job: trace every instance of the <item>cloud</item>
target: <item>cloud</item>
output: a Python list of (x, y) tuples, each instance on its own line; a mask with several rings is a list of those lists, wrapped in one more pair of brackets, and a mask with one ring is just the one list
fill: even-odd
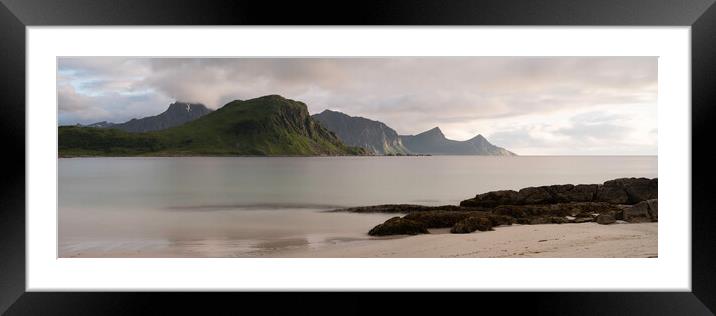
[[(657, 57), (407, 57), (385, 58), (159, 58), (78, 57), (59, 59), (58, 95), (60, 110), (60, 123), (68, 124), (101, 120), (119, 121), (161, 112), (173, 100), (203, 103), (212, 108), (217, 108), (234, 99), (248, 99), (269, 94), (278, 94), (307, 103), (312, 114), (329, 108), (382, 121), (403, 134), (415, 134), (439, 125), (447, 136), (457, 139), (469, 139), (477, 133), (492, 135), (490, 140), (516, 151), (554, 152), (551, 146), (577, 140), (592, 148), (603, 148), (602, 143), (617, 142), (626, 137), (635, 144), (640, 136), (644, 152), (655, 152), (656, 133), (650, 133), (656, 126), (657, 82)], [(644, 123), (625, 121), (631, 116), (648, 118)], [(597, 122), (592, 115), (608, 115)], [(595, 152), (585, 147), (581, 152)]]

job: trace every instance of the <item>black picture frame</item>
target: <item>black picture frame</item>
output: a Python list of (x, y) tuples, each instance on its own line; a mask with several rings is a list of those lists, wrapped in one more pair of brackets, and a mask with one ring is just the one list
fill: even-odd
[[(3, 189), (0, 193), (0, 310), (10, 315), (144, 314), (165, 311), (161, 303), (169, 301), (185, 311), (200, 311), (204, 314), (222, 311), (233, 314), (241, 307), (266, 300), (277, 301), (266, 293), (207, 293), (195, 295), (184, 293), (41, 293), (25, 291), (25, 110), (25, 26), (101, 25), (544, 25), (567, 26), (691, 26), (692, 98), (692, 176), (692, 291), (672, 293), (661, 292), (627, 293), (469, 293), (467, 310), (482, 311), (502, 300), (513, 311), (540, 311), (552, 314), (652, 314), (711, 315), (716, 309), (716, 265), (712, 257), (716, 249), (716, 216), (709, 199), (715, 171), (708, 151), (712, 144), (709, 130), (716, 111), (716, 7), (713, 0), (684, 1), (676, 0), (647, 0), (459, 1), (394, 1), (390, 2), (292, 1), (182, 1), (42, 0), (0, 0), (0, 64), (2, 83), (0, 91), (3, 146)], [(378, 296), (374, 293), (335, 293), (319, 298), (312, 295), (279, 299), (282, 304), (271, 304), (271, 312), (307, 307), (316, 312), (336, 305), (340, 314), (372, 309), (375, 304), (387, 303), (380, 311), (412, 311), (445, 310), (465, 304), (448, 305), (459, 298), (446, 294), (413, 293), (405, 298)]]

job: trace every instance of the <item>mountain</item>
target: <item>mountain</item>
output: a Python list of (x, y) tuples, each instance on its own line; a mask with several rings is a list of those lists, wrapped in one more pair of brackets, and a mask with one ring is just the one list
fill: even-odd
[(327, 110), (311, 116), (326, 128), (336, 134), (341, 141), (350, 146), (362, 147), (371, 150), (375, 153), (380, 155), (391, 154), (393, 155), (398, 154), (403, 155), (411, 153), (403, 146), (401, 139), (396, 131), (381, 122), (368, 119), (361, 117), (353, 117), (340, 112)]
[(484, 137), (480, 133), (478, 135), (469, 140), (465, 141), (474, 147), (476, 151), (483, 155), (508, 156), (516, 156), (516, 154), (505, 149), (501, 147), (496, 146), (492, 144)]
[(161, 130), (184, 124), (199, 118), (212, 112), (212, 111), (202, 104), (180, 102), (176, 102), (169, 105), (168, 109), (159, 115), (137, 119), (133, 119), (124, 123), (111, 123), (105, 121), (87, 125), (87, 127), (105, 128), (116, 128), (128, 132), (137, 133)]
[(92, 124), (86, 125), (85, 125), (86, 127), (103, 128), (110, 128), (118, 124), (110, 122), (104, 121), (100, 121), (102, 122), (97, 122)]
[(337, 136), (342, 141), (348, 145), (369, 149), (380, 155), (403, 154), (403, 155), (416, 154), (459, 155), (484, 155), (511, 156), (515, 154), (503, 148), (493, 145), (483, 135), (478, 135), (468, 141), (458, 141), (447, 139), (441, 130), (437, 127), (417, 135), (400, 135), (393, 129), (381, 122), (361, 117), (355, 117), (339, 112), (326, 110), (318, 114), (314, 114), (312, 117)]
[(411, 153), (443, 155), (490, 155), (513, 156), (515, 154), (507, 150), (489, 143), (481, 134), (469, 140), (465, 141), (458, 141), (447, 139), (438, 126), (432, 129), (417, 135), (400, 135), (403, 144)]
[(180, 156), (203, 155), (352, 155), (368, 154), (365, 149), (346, 146), (332, 133), (312, 119), (304, 103), (287, 99), (277, 95), (271, 95), (244, 101), (238, 100), (229, 103), (219, 109), (187, 123), (159, 131), (132, 133), (117, 129), (94, 128), (71, 126), (59, 126), (59, 156)]

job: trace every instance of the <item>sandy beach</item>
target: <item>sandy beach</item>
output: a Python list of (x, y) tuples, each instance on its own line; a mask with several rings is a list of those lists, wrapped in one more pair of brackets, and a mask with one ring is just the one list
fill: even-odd
[(657, 257), (658, 249), (658, 234), (657, 223), (622, 224), (602, 225), (594, 223), (576, 224), (526, 225), (500, 226), (489, 232), (476, 232), (468, 234), (450, 234), (448, 229), (434, 229), (427, 235), (380, 238), (330, 245), (317, 249), (300, 249), (280, 251), (271, 254), (270, 257), (356, 257), (365, 258), (382, 257), (405, 258), (452, 257), (475, 257), (496, 258), (505, 257), (592, 258)]
[(62, 257), (199, 257), (328, 258), (449, 258), (472, 257), (497, 258), (543, 257), (550, 258), (599, 258), (658, 257), (658, 223), (645, 223), (601, 225), (594, 223), (573, 224), (519, 225), (495, 227), (494, 231), (465, 234), (450, 234), (448, 229), (430, 229), (431, 234), (412, 236), (372, 237), (356, 238), (334, 238), (316, 243), (291, 239), (259, 242), (235, 241), (226, 241), (219, 243), (215, 240), (196, 241), (191, 243), (143, 245), (135, 248), (127, 245), (109, 248), (87, 249), (80, 252), (67, 252)]

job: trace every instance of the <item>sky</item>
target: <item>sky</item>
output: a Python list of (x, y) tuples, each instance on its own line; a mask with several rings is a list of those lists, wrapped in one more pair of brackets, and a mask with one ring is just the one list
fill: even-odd
[(214, 110), (233, 100), (244, 100), (271, 94), (276, 94), (306, 103), (311, 115), (329, 109), (384, 122), (402, 135), (416, 134), (438, 126), (449, 139), (467, 140), (480, 133), (492, 143), (522, 155), (657, 155), (657, 57), (414, 57), (336, 58), (155, 58), (133, 57), (61, 57), (58, 61), (57, 89), (58, 93), (59, 125), (86, 124), (102, 121), (120, 122), (161, 113), (174, 101), (202, 103)]

